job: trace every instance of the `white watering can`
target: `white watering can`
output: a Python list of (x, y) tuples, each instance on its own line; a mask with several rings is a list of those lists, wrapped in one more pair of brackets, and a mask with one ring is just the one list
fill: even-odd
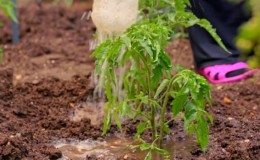
[(119, 35), (123, 32), (135, 22), (137, 18), (138, 12), (138, 0), (94, 0), (93, 6), (93, 10), (91, 15), (93, 21), (97, 28), (99, 33), (103, 34), (105, 33), (110, 36)]

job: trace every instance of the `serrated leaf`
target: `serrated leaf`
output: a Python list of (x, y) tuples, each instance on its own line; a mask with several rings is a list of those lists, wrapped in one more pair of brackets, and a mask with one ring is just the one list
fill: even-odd
[(154, 98), (155, 99), (157, 99), (159, 95), (168, 85), (170, 81), (168, 80), (170, 79), (164, 79), (161, 83), (156, 91)]
[(151, 160), (152, 159), (152, 155), (151, 152), (148, 152), (144, 160)]
[(154, 147), (154, 150), (158, 153), (164, 155), (166, 155), (170, 153), (166, 150), (156, 147)]
[(114, 115), (113, 113), (114, 120), (117, 126), (121, 133), (122, 129), (121, 123), (118, 116), (120, 114), (115, 113)]
[(208, 119), (211, 124), (213, 124), (214, 119), (213, 118), (206, 110), (203, 110), (199, 108), (198, 111), (200, 111), (207, 116)]
[(107, 102), (105, 105), (104, 111), (105, 109), (105, 114), (103, 120), (103, 128), (102, 131), (103, 129), (102, 135), (105, 135), (107, 133), (108, 129), (110, 126), (111, 119), (110, 104)]
[(122, 101), (124, 102), (120, 103), (120, 110), (121, 116), (126, 116), (124, 115), (130, 116), (131, 114), (131, 106), (128, 105), (126, 101)]
[(190, 136), (194, 133), (196, 126), (195, 124), (190, 124), (187, 130), (188, 130), (188, 133)]
[(163, 129), (164, 132), (168, 134), (171, 132), (171, 131), (168, 125), (166, 124), (164, 124)]
[(118, 55), (122, 47), (122, 42), (118, 39), (116, 40), (112, 43), (111, 44), (108, 54), (106, 55), (107, 57), (105, 58), (114, 58), (114, 55), (116, 58), (117, 60), (118, 56), (115, 56), (116, 55)]
[(10, 0), (0, 0), (0, 9), (2, 9), (2, 10), (6, 16), (10, 17), (14, 22), (18, 23), (18, 20), (15, 13), (15, 4)]
[(165, 53), (167, 52), (163, 52), (162, 54), (161, 52), (159, 59), (160, 57), (160, 64), (162, 67), (163, 68), (167, 70), (172, 68), (171, 60), (170, 57)]
[(205, 19), (201, 19), (197, 24), (203, 28), (207, 30), (207, 31), (214, 39), (222, 49), (223, 48), (227, 53), (231, 53), (226, 47), (219, 36), (217, 35), (216, 31), (210, 23), (210, 22)]
[(151, 149), (151, 144), (147, 143), (142, 144), (140, 146), (140, 150), (142, 151), (146, 150)]
[(176, 96), (174, 100), (173, 100), (171, 104), (172, 108), (172, 112), (175, 117), (179, 112), (180, 112), (182, 111), (184, 107), (187, 102), (187, 98), (188, 99), (186, 94), (180, 94)]
[[(109, 102), (111, 102), (113, 98), (111, 85), (109, 84), (108, 84), (105, 86), (105, 90), (106, 96)], [(105, 82), (108, 83), (109, 83), (110, 82)]]
[(139, 135), (143, 133), (146, 128), (146, 123), (144, 122), (143, 122), (139, 123), (139, 125), (137, 127), (137, 134), (139, 134)]
[(148, 96), (142, 96), (141, 98), (141, 102), (144, 104), (148, 104)]
[(158, 64), (153, 70), (153, 74), (151, 88), (154, 89), (157, 87), (159, 82), (160, 82), (160, 78), (162, 77), (163, 71), (162, 73), (162, 69)]
[(146, 41), (140, 40), (139, 41), (140, 44), (150, 56), (151, 57), (153, 57), (153, 52), (149, 45), (146, 43), (144, 42)]
[(200, 117), (197, 122), (196, 133), (197, 140), (199, 143), (203, 151), (205, 152), (208, 142), (209, 136), (208, 138), (209, 132), (208, 125), (206, 120), (202, 117)]

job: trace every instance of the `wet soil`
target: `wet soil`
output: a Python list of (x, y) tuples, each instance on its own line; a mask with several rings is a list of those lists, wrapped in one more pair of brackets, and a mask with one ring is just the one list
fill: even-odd
[[(4, 65), (0, 65), (0, 159), (8, 160), (15, 159), (54, 159), (62, 158), (62, 153), (60, 149), (55, 148), (54, 143), (62, 139), (68, 140), (72, 139), (83, 140), (89, 139), (102, 141), (101, 128), (96, 119), (91, 123), (91, 118), (78, 115), (82, 118), (70, 118), (81, 108), (86, 109), (87, 104), (81, 103), (86, 100), (86, 96), (92, 93), (93, 85), (91, 76), (94, 66), (94, 60), (90, 56), (95, 28), (91, 21), (86, 18), (82, 18), (82, 14), (91, 8), (81, 2), (71, 8), (43, 4), (42, 8), (34, 4), (19, 9), (20, 16), (21, 42), (16, 45), (11, 45), (11, 38), (10, 23), (0, 15), (5, 25), (0, 28), (0, 43), (4, 50), (6, 60)], [(233, 84), (214, 85), (212, 90), (213, 106), (208, 109), (215, 119), (214, 123), (210, 128), (210, 142), (207, 152), (203, 153), (198, 146), (193, 146), (188, 155), (181, 154), (181, 152), (176, 152), (174, 159), (188, 160), (192, 159), (207, 160), (260, 160), (260, 75), (256, 74), (255, 76), (241, 82)], [(174, 64), (179, 64), (193, 70), (192, 54), (188, 40), (182, 39), (169, 44), (167, 51), (171, 55)], [(171, 138), (175, 142), (184, 142), (187, 136), (182, 129), (182, 123), (174, 122), (172, 126)], [(124, 123), (124, 133), (129, 136), (133, 135), (136, 123)], [(134, 156), (123, 156), (116, 159), (139, 159)], [(96, 157), (92, 155), (84, 159), (106, 159)], [(87, 113), (98, 114), (95, 110), (87, 109)], [(114, 135), (117, 131), (113, 128), (110, 135)]]

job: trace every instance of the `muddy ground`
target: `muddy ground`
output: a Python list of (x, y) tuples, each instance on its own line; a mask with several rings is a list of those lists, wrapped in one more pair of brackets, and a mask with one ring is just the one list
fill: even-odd
[[(85, 101), (87, 95), (92, 93), (93, 86), (91, 76), (94, 66), (94, 60), (90, 56), (91, 52), (93, 35), (95, 28), (90, 20), (81, 17), (84, 12), (90, 9), (87, 5), (78, 4), (69, 9), (62, 7), (47, 5), (40, 7), (34, 4), (19, 9), (20, 15), (21, 42), (16, 45), (11, 45), (11, 34), (9, 22), (1, 16), (5, 24), (0, 29), (0, 42), (5, 54), (5, 65), (0, 66), (0, 159), (6, 160), (17, 159), (35, 160), (50, 159), (59, 159), (62, 155), (61, 151), (53, 146), (53, 142), (62, 139), (78, 139), (83, 140), (89, 138), (102, 140), (100, 126), (91, 124), (90, 118), (83, 118), (79, 120), (73, 120), (69, 118), (79, 106), (79, 102)], [(192, 159), (207, 160), (260, 160), (260, 75), (258, 74), (253, 77), (241, 82), (233, 84), (215, 85), (212, 90), (213, 102), (213, 107), (208, 109), (215, 119), (214, 123), (210, 128), (210, 142), (207, 152), (203, 153), (198, 147), (194, 147), (189, 156), (176, 153), (175, 159), (188, 160)], [(188, 40), (182, 39), (169, 44), (167, 50), (173, 59), (173, 63), (182, 65), (193, 70), (192, 54)], [(175, 124), (172, 128), (177, 141), (182, 141), (185, 137), (180, 124)], [(129, 134), (134, 131), (134, 125), (125, 125), (125, 131)]]

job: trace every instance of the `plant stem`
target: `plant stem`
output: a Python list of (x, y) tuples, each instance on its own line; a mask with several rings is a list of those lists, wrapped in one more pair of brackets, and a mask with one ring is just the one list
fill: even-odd
[[(149, 102), (151, 101), (148, 101), (148, 106), (152, 107), (151, 108), (151, 118), (150, 122), (151, 120), (152, 134), (152, 139), (155, 140), (156, 138), (157, 133), (156, 128), (155, 119), (156, 109), (154, 105)], [(150, 75), (151, 77), (150, 71), (149, 69), (147, 80), (148, 85), (147, 83), (148, 94), (148, 96), (149, 94), (148, 99), (151, 99), (153, 96), (151, 92), (151, 82)]]
[(160, 124), (159, 143), (159, 147), (162, 148), (163, 137), (164, 133), (163, 129), (165, 121), (165, 117), (166, 109), (169, 97), (169, 94), (166, 94), (163, 104), (162, 110), (161, 113)]
[(5, 59), (3, 50), (0, 46), (0, 65), (3, 65), (5, 63)]
[(158, 8), (160, 3), (160, 0), (156, 0), (156, 8)]
[(159, 147), (162, 148), (163, 138), (164, 134), (164, 130), (163, 130), (165, 123), (165, 116), (167, 104), (169, 99), (170, 93), (168, 92), (172, 86), (172, 84), (174, 80), (175, 79), (172, 79), (169, 84), (165, 93), (165, 97), (163, 103), (161, 114), (160, 122), (160, 126), (159, 141)]
[[(154, 97), (154, 93), (151, 91), (154, 91), (150, 88), (152, 88), (151, 83), (152, 83), (151, 76), (152, 78), (151, 68), (147, 65), (152, 63), (150, 59), (146, 59), (142, 56), (140, 56), (141, 59), (143, 63), (144, 67), (148, 71), (147, 74), (147, 78), (146, 76), (147, 82), (147, 87), (148, 95), (148, 99), (152, 99)], [(150, 121), (152, 130), (152, 139), (155, 140), (157, 136), (156, 124), (155, 121), (156, 112), (156, 108), (153, 103), (152, 105), (150, 101), (148, 101), (148, 107), (151, 108), (151, 117)]]

